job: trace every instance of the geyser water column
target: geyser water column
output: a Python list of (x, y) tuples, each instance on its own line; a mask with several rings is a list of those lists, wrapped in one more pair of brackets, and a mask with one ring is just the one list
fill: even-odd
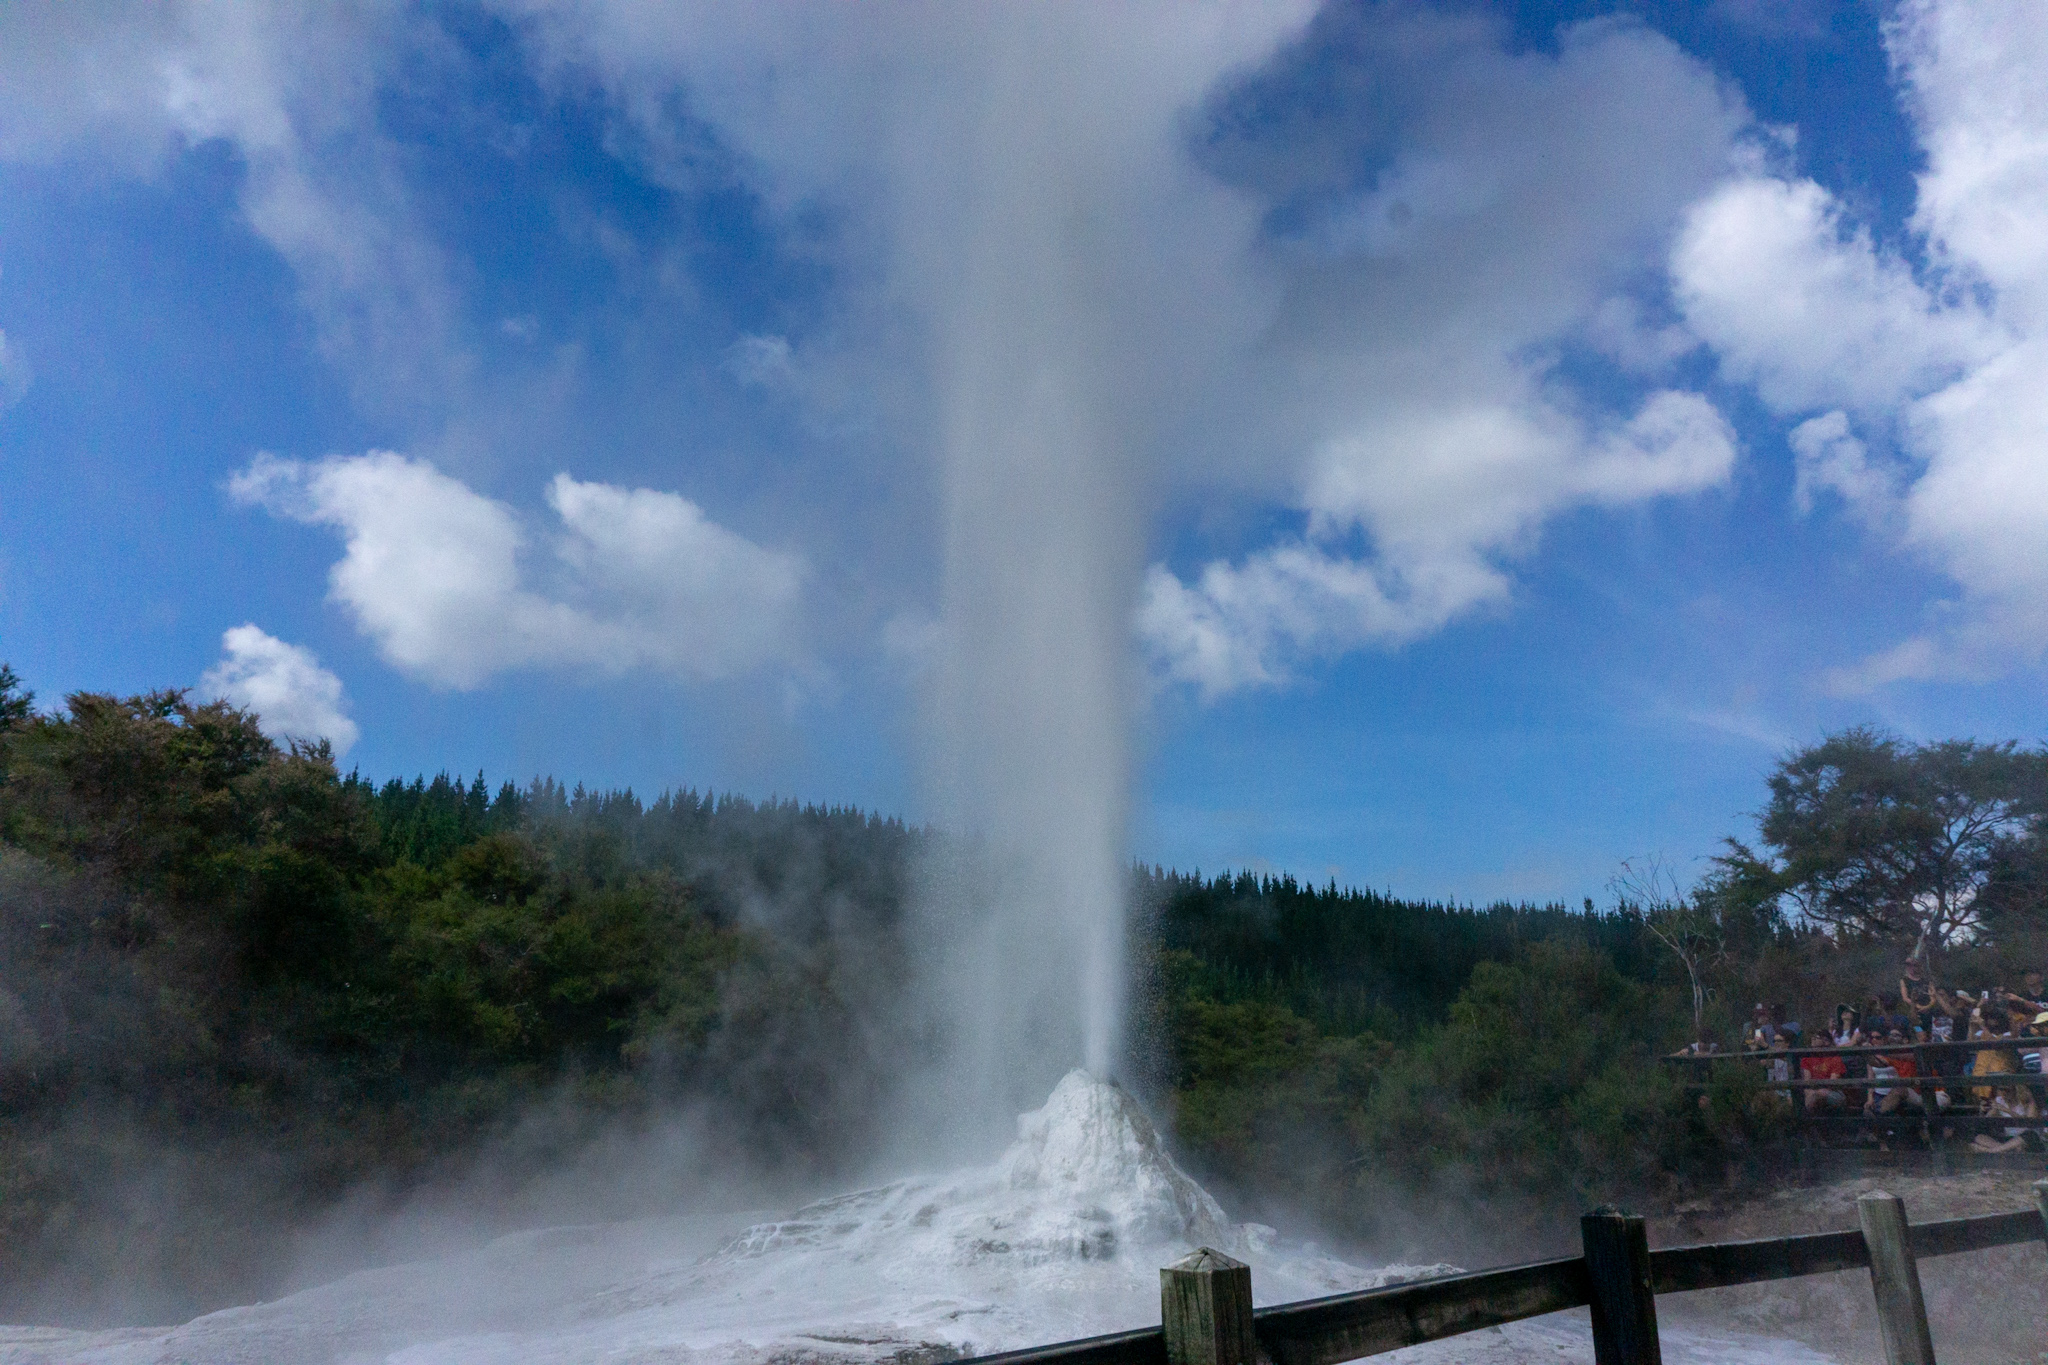
[[(1192, 443), (1162, 437), (1176, 421), (1206, 434), (1208, 475), (1239, 464), (1245, 448), (1207, 419), (1236, 408), (1247, 345), (1270, 317), (1274, 286), (1251, 264), (1261, 208), (1202, 171), (1191, 154), (1203, 99), (1234, 71), (1260, 66), (1308, 25), (1319, 0), (1136, 0), (978, 4), (925, 0), (856, 6), (824, 0), (705, 0), (669, 5), (622, 2), (515, 6), (536, 14), (530, 34), (562, 69), (600, 72), (668, 175), (738, 174), (796, 253), (829, 252), (832, 303), (797, 340), (790, 396), (867, 391), (875, 422), (850, 422), (849, 455), (873, 459), (889, 488), (911, 487), (891, 465), (902, 452), (933, 453), (943, 528), (939, 623), (924, 748), (934, 820), (976, 838), (987, 877), (934, 867), (916, 943), (933, 958), (904, 994), (947, 1055), (934, 1076), (905, 1057), (897, 1128), (928, 1157), (932, 1141), (979, 1150), (1076, 1065), (1115, 1070), (1122, 1003), (1129, 725), (1137, 690), (1130, 629), (1165, 450), (1179, 480)], [(893, 522), (914, 501), (883, 497), (875, 524), (848, 507), (847, 534), (924, 541), (927, 522)], [(701, 159), (699, 118), (737, 155)]]
[(950, 986), (961, 993), (960, 1062), (986, 1085), (999, 1112), (1029, 1107), (1073, 1063), (1106, 1075), (1116, 1064), (1124, 967), (1124, 874), (1132, 687), (1129, 623), (1144, 537), (1134, 494), (1137, 432), (1118, 403), (1114, 318), (1103, 316), (1120, 244), (1098, 238), (1113, 227), (1117, 140), (1090, 124), (1101, 102), (1071, 85), (1095, 77), (1066, 45), (1074, 36), (1019, 10), (989, 33), (988, 76), (967, 150), (955, 272), (937, 304), (934, 333), (945, 522), (941, 668), (935, 700), (940, 785), (953, 816), (978, 839), (983, 859), (982, 914), (956, 946)]
[(1132, 631), (1154, 500), (1173, 423), (1186, 420), (1267, 316), (1265, 288), (1247, 266), (1257, 211), (1202, 173), (1187, 150), (1190, 112), (1228, 70), (1261, 60), (1307, 21), (1307, 4), (1142, 3), (946, 6), (891, 11), (889, 94), (863, 101), (885, 149), (892, 287), (922, 325), (943, 520), (943, 574), (928, 753), (936, 810), (973, 851), (931, 878), (927, 908), (940, 959), (927, 984), (944, 1009), (946, 1059), (933, 1100), (971, 1144), (1036, 1104), (1072, 1065), (1109, 1075), (1118, 1069), (1125, 980), (1125, 890), (1133, 712), (1142, 695)]

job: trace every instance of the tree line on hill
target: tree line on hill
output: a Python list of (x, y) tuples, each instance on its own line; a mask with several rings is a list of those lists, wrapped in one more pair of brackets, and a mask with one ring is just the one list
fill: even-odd
[[(294, 1234), (357, 1189), (430, 1184), (542, 1124), (500, 1177), (539, 1173), (597, 1135), (684, 1108), (709, 1116), (696, 1151), (708, 1168), (814, 1183), (857, 1170), (876, 1150), (893, 1076), (936, 1039), (905, 987), (926, 924), (913, 915), (913, 883), (940, 835), (859, 811), (681, 792), (658, 796), (449, 777), (377, 784), (338, 772), (324, 747), (272, 743), (247, 713), (170, 691), (125, 698), (80, 693), (41, 713), (0, 668), (0, 1320), (165, 1318), (271, 1291)], [(1690, 1105), (1654, 1060), (1702, 1026), (1734, 1026), (1750, 1000), (1843, 991), (1915, 945), (1966, 971), (2039, 952), (2041, 809), (2025, 776), (2037, 753), (1993, 745), (1998, 817), (1916, 823), (1903, 808), (1928, 797), (1897, 774), (1935, 752), (1852, 731), (1818, 775), (1787, 759), (1789, 807), (1872, 826), (1838, 844), (1872, 870), (1845, 874), (1817, 840), (1765, 816), (1757, 849), (1733, 844), (1699, 887), (1645, 898), (1622, 884), (1611, 906), (1452, 906), (1245, 874), (1210, 878), (1134, 868), (1133, 1085), (1170, 1124), (1185, 1160), (1251, 1206), (1310, 1206), (1337, 1229), (1380, 1235), (1389, 1186), (1540, 1206), (1662, 1187), (1754, 1147), (1764, 1124), (1739, 1092)], [(1875, 771), (1890, 783), (1881, 799), (1843, 789)], [(1884, 831), (1926, 849), (1880, 857)]]
[(1722, 1077), (1704, 1109), (1658, 1058), (1697, 1038), (1737, 1047), (1758, 1001), (1819, 1024), (1835, 1002), (1896, 1001), (1901, 964), (1917, 956), (1932, 980), (1984, 989), (2048, 962), (2048, 751), (2011, 743), (1909, 742), (1869, 729), (1849, 729), (1784, 757), (1769, 776), (1754, 845), (1733, 838), (1691, 886), (1653, 860), (1617, 870), (1607, 908), (1433, 906), (1248, 874), (1204, 882), (1155, 871), (1147, 879), (1155, 915), (1147, 961), (1165, 1092), (1183, 1149), (1206, 1178), (1364, 1234), (1399, 1235), (1402, 1210), (1478, 1198), (1496, 1229), (1519, 1207), (1533, 1220), (1616, 1196), (1640, 1197), (1767, 1160), (1784, 1117), (1740, 1071)]
[(157, 1319), (241, 1299), (273, 1284), (289, 1234), (356, 1187), (441, 1179), (537, 1108), (572, 1116), (523, 1161), (535, 1172), (599, 1130), (687, 1102), (713, 1114), (699, 1156), (709, 1164), (802, 1180), (856, 1165), (874, 1137), (881, 1058), (916, 1044), (890, 993), (904, 977), (906, 883), (925, 832), (853, 810), (669, 792), (655, 801), (538, 781), (522, 789), (451, 778), (374, 785), (338, 772), (324, 746), (274, 745), (248, 713), (167, 691), (127, 698), (76, 693), (61, 711), (35, 714), (10, 673), (0, 673), (0, 1321), (102, 1312)]

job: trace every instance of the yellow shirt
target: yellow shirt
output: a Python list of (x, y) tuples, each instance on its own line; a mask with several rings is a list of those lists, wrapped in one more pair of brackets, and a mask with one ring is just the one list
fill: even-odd
[[(2020, 1068), (2015, 1054), (2009, 1050), (1982, 1049), (1976, 1054), (1973, 1070), (1973, 1075), (2008, 1074), (2017, 1073)], [(1978, 1099), (1988, 1101), (1994, 1096), (1993, 1087), (1981, 1086), (1975, 1088), (1974, 1093)]]

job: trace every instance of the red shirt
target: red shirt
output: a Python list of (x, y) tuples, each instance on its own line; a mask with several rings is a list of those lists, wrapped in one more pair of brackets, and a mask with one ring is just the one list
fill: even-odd
[(1873, 1059), (1876, 1063), (1890, 1066), (1896, 1069), (1899, 1078), (1918, 1078), (1916, 1054), (1907, 1053), (1892, 1056), (1880, 1055)]
[(1830, 1055), (1805, 1058), (1801, 1064), (1802, 1078), (1809, 1080), (1826, 1080), (1843, 1078), (1846, 1074), (1846, 1063), (1843, 1057)]

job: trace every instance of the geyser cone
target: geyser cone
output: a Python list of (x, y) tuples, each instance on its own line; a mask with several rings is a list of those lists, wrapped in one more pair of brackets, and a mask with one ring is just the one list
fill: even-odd
[(1325, 1258), (1277, 1250), (1269, 1228), (1232, 1224), (1218, 1204), (1173, 1160), (1144, 1110), (1119, 1086), (1077, 1069), (1062, 1079), (1042, 1106), (1017, 1118), (1017, 1138), (995, 1162), (939, 1177), (916, 1178), (813, 1203), (787, 1217), (748, 1228), (700, 1264), (648, 1278), (592, 1305), (592, 1310), (623, 1321), (644, 1313), (681, 1321), (687, 1303), (690, 1341), (838, 1340), (855, 1334), (874, 1346), (926, 1344), (979, 1353), (1158, 1320), (1158, 1268), (1204, 1244), (1225, 1249), (1259, 1268), (1261, 1298), (1301, 1297), (1384, 1282), (1409, 1271), (1367, 1271)]

